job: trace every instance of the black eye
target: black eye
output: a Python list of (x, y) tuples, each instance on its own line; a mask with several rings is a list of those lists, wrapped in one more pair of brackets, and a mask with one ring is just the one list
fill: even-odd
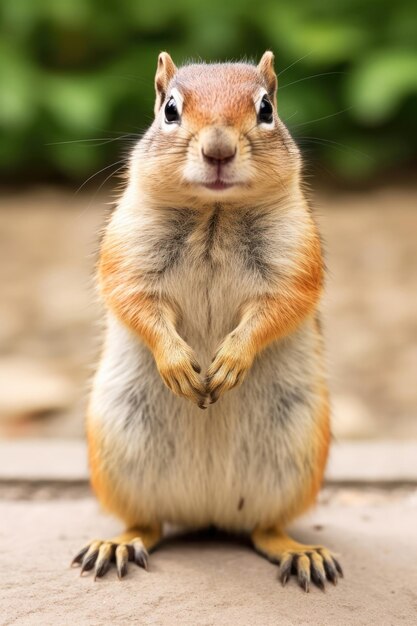
[(180, 120), (180, 118), (176, 103), (174, 98), (171, 96), (165, 106), (165, 121), (168, 123), (178, 123)]
[(266, 95), (264, 95), (261, 101), (260, 108), (258, 114), (258, 123), (271, 123), (273, 120), (273, 109), (272, 105), (270, 101)]

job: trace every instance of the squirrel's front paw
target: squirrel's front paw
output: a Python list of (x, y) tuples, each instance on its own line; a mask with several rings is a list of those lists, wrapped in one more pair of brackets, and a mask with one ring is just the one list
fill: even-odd
[(200, 408), (205, 409), (210, 401), (204, 384), (199, 376), (201, 369), (199, 364), (192, 349), (185, 344), (178, 344), (169, 348), (160, 356), (156, 358), (157, 365), (160, 375), (167, 386), (174, 394), (188, 399), (197, 404)]
[(242, 346), (235, 336), (232, 334), (228, 335), (218, 350), (208, 370), (206, 379), (207, 391), (210, 395), (210, 402), (213, 403), (217, 401), (221, 394), (241, 383), (252, 363), (252, 357)]

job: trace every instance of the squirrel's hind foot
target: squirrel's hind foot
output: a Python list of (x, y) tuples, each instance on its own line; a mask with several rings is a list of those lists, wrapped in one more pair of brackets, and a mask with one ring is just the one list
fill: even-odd
[(292, 574), (296, 575), (298, 583), (304, 591), (309, 592), (311, 582), (324, 591), (326, 580), (336, 585), (339, 578), (343, 576), (343, 571), (339, 562), (329, 550), (322, 546), (301, 544), (291, 539), (288, 535), (275, 529), (255, 530), (252, 535), (252, 539), (255, 549), (269, 560), (280, 565), (279, 577), (284, 587)]
[(145, 529), (135, 528), (109, 540), (94, 540), (80, 550), (72, 560), (71, 567), (81, 566), (80, 576), (85, 572), (91, 571), (94, 567), (94, 580), (103, 577), (108, 571), (113, 563), (115, 563), (118, 577), (120, 581), (127, 573), (129, 561), (133, 562), (143, 569), (148, 569), (148, 549), (151, 549), (161, 539), (161, 532), (159, 528)]

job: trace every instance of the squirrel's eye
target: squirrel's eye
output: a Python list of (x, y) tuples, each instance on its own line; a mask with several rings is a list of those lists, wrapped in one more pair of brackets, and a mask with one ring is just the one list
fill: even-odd
[(273, 109), (272, 105), (270, 101), (266, 95), (264, 95), (261, 101), (259, 110), (258, 115), (258, 123), (271, 123), (273, 120)]
[(165, 106), (165, 121), (168, 123), (178, 123), (180, 120), (180, 118), (176, 103), (174, 98), (171, 96)]

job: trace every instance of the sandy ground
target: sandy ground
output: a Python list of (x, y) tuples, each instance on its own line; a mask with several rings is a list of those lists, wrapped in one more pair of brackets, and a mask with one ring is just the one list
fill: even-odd
[[(38, 189), (31, 192), (0, 195), (0, 434), (14, 436), (80, 436), (83, 432), (83, 416), (87, 385), (98, 348), (100, 309), (94, 295), (92, 277), (99, 232), (109, 208), (106, 204), (112, 194), (77, 194), (57, 189)], [(324, 305), (330, 381), (334, 412), (334, 429), (337, 437), (417, 438), (417, 387), (414, 380), (417, 367), (417, 248), (415, 238), (417, 230), (416, 190), (382, 189), (373, 192), (352, 194), (319, 193), (314, 200), (327, 247), (328, 283)]]
[(89, 497), (70, 499), (63, 493), (61, 500), (49, 500), (45, 493), (34, 501), (3, 500), (0, 504), (2, 566), (0, 570), (0, 625), (75, 625), (134, 624), (228, 625), (237, 624), (254, 626), (319, 624), (333, 626), (377, 624), (383, 626), (411, 625), (416, 623), (417, 599), (417, 571), (414, 564), (417, 551), (417, 494), (415, 490), (380, 491), (330, 490), (323, 491), (318, 509), (294, 526), (294, 535), (305, 542), (324, 543), (340, 555), (345, 571), (345, 578), (335, 587), (329, 584), (325, 593), (314, 587), (307, 595), (291, 580), (284, 589), (277, 580), (278, 568), (254, 553), (246, 543), (219, 536), (197, 535), (168, 539), (151, 557), (148, 573), (131, 564), (127, 578), (119, 582), (113, 569), (104, 578), (94, 583), (91, 574), (80, 578), (76, 569), (67, 567), (75, 551), (92, 537), (107, 537), (119, 531), (119, 524), (98, 513), (95, 502)]

